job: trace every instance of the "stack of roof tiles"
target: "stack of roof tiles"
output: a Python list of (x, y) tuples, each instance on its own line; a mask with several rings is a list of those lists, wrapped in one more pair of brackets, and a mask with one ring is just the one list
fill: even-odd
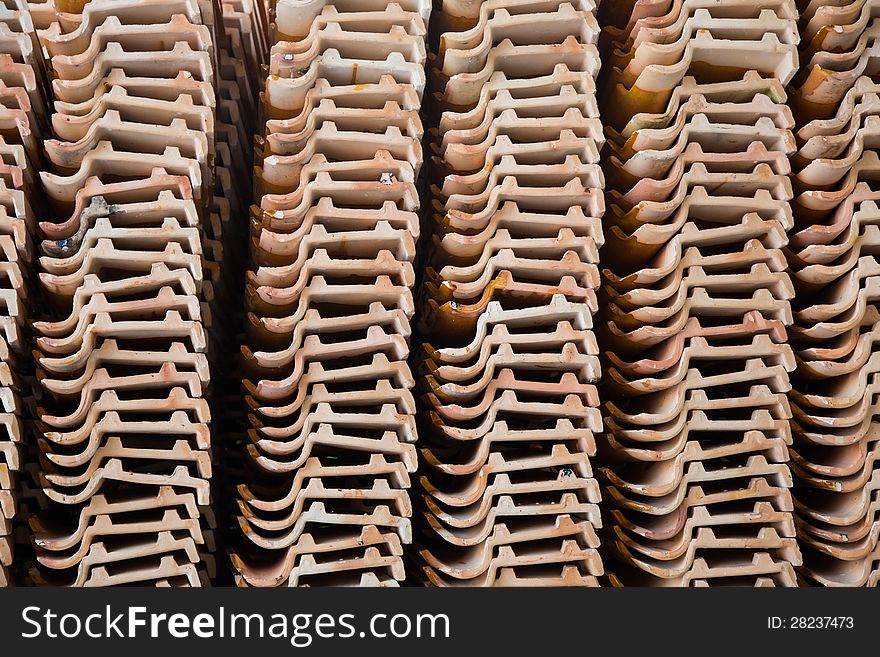
[(880, 579), (880, 432), (876, 421), (880, 362), (876, 345), (880, 330), (877, 302), (880, 297), (880, 208), (880, 158), (880, 95), (878, 46), (880, 34), (880, 3), (865, 0), (835, 4), (801, 1), (802, 68), (793, 85), (793, 102), (799, 125), (794, 180), (796, 196), (793, 206), (795, 222), (789, 245), (789, 263), (797, 290), (797, 305), (791, 339), (799, 362), (791, 398), (795, 445), (792, 451), (797, 526), (804, 555), (803, 575), (807, 583), (829, 586), (877, 586)]
[(210, 0), (91, 0), (78, 11), (51, 11), (51, 22), (38, 32), (52, 73), (53, 112), (50, 125), (56, 138), (45, 141), (46, 169), (41, 175), (43, 189), (51, 205), (50, 219), (41, 223), (38, 266), (45, 306), (42, 319), (33, 323), (41, 396), (37, 413), (41, 487), (51, 502), (49, 511), (31, 520), (39, 565), (32, 577), (38, 583), (77, 586), (126, 584), (180, 586), (205, 584), (214, 571), (210, 480), (212, 470), (210, 412), (206, 398), (210, 377), (207, 353), (212, 339), (212, 304), (221, 299), (222, 224), (213, 195), (216, 162), (229, 167), (218, 148), (214, 9)]
[(22, 417), (29, 386), (21, 375), (31, 372), (26, 321), (31, 303), (28, 283), (32, 272), (33, 236), (36, 226), (34, 180), (41, 165), (40, 142), (44, 109), (42, 64), (35, 42), (34, 29), (25, 3), (20, 0), (5, 0), (0, 6), (0, 147), (3, 156), (0, 165), (0, 242), (2, 246), (0, 292), (0, 325), (0, 421), (2, 428), (0, 435), (0, 586), (12, 584), (13, 546), (13, 521), (17, 508), (17, 490), (26, 448), (25, 424)]
[(555, 0), (2, 0), (0, 7), (0, 305), (0, 583), (75, 586), (236, 584), (240, 586), (596, 586), (880, 586), (880, 358), (875, 347), (880, 331), (880, 0)]
[(263, 102), (265, 132), (256, 145), (255, 192), (246, 289), (247, 342), (243, 349), (249, 376), (244, 383), (248, 411), (247, 480), (239, 489), (240, 546), (232, 553), (237, 582), (244, 586), (395, 586), (404, 579), (403, 546), (411, 542), (410, 473), (416, 470), (414, 402), (408, 359), (415, 247), (419, 232), (419, 196), (416, 185), (422, 163), (420, 106), (423, 90), (429, 0), (403, 0), (390, 4), (373, 0), (276, 0), (271, 13), (274, 32)]
[(420, 295), (421, 325), (426, 341), (419, 355), (421, 470), (418, 485), (417, 576), (431, 586), (510, 586), (595, 585), (603, 571), (598, 552), (599, 488), (590, 464), (601, 423), (595, 384), (599, 376), (598, 350), (592, 327), (598, 283), (598, 246), (602, 244), (603, 178), (598, 159), (603, 139), (594, 90), (600, 61), (595, 43), (599, 32), (593, 0), (490, 0), (482, 3), (444, 0), (435, 21), (441, 31), (439, 51), (429, 64), (437, 129), (431, 132), (430, 251)]
[(609, 189), (600, 301), (605, 372), (603, 394), (607, 428), (600, 446), (608, 510), (609, 575), (613, 585), (703, 586), (708, 585), (795, 585), (794, 565), (801, 564), (791, 511), (789, 372), (795, 368), (795, 356), (786, 342), (794, 291), (783, 252), (792, 222), (789, 156), (794, 152), (793, 121), (783, 89), (797, 69), (797, 11), (793, 0), (659, 0), (608, 3), (603, 85), (608, 144), (603, 160)]

